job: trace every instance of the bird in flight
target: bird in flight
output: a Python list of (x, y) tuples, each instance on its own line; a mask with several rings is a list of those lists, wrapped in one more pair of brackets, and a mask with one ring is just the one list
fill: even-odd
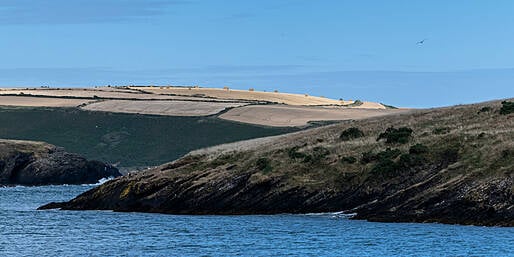
[(417, 45), (421, 45), (425, 43), (424, 42), (427, 40), (425, 39), (422, 40), (417, 42)]

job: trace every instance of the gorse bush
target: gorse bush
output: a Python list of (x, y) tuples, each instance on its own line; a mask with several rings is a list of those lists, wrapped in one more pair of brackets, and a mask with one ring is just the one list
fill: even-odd
[(360, 129), (355, 127), (352, 127), (347, 129), (342, 132), (339, 138), (344, 141), (353, 140), (351, 139), (359, 138), (364, 136), (364, 134)]
[(380, 161), (384, 160), (388, 160), (393, 159), (400, 155), (401, 153), (401, 151), (397, 149), (393, 149), (387, 148), (386, 150), (381, 152), (377, 153), (377, 157), (376, 159)]
[(288, 151), (288, 156), (292, 159), (304, 158), (305, 156), (305, 154), (298, 152), (298, 151), (300, 147), (298, 146), (297, 146), (290, 148)]
[(377, 160), (377, 155), (370, 151), (366, 152), (363, 152), (362, 155), (360, 162), (362, 164), (366, 164)]
[(290, 148), (288, 151), (288, 155), (291, 159), (296, 160), (301, 159), (303, 163), (318, 163), (322, 160), (328, 155), (331, 154), (329, 150), (321, 146), (314, 147), (312, 150), (312, 154), (303, 153), (298, 151), (300, 147), (296, 146), (297, 147)]
[(401, 154), (401, 150), (388, 148), (387, 149), (381, 152), (377, 153), (376, 154), (370, 151), (362, 153), (361, 164), (365, 164), (376, 161), (381, 161), (394, 159)]
[(411, 135), (413, 131), (411, 128), (406, 127), (402, 127), (397, 129), (393, 127), (389, 127), (385, 132), (381, 133), (377, 139), (377, 141), (384, 139), (386, 140), (386, 143), (391, 144), (395, 143), (402, 144), (409, 142)]
[(502, 106), (500, 110), (500, 114), (505, 115), (512, 113), (514, 113), (514, 102), (504, 101), (502, 102)]
[(342, 157), (341, 160), (342, 163), (352, 164), (356, 162), (358, 160), (355, 157), (351, 156), (344, 156), (346, 157)]
[(482, 107), (479, 111), (478, 113), (480, 114), (481, 113), (488, 112), (492, 111), (492, 108), (487, 106), (486, 107)]
[(428, 152), (429, 150), (427, 146), (417, 143), (419, 144), (414, 145), (410, 147), (409, 152), (411, 154), (423, 154)]
[(256, 163), (257, 168), (262, 171), (267, 172), (273, 171), (272, 170), (272, 168), (270, 160), (267, 158), (259, 158)]

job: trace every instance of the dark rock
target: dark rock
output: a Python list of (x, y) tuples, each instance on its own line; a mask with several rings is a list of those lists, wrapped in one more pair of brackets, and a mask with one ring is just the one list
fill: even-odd
[(98, 161), (90, 161), (76, 154), (69, 153), (60, 148), (45, 143), (37, 142), (6, 140), (0, 140), (0, 185), (21, 185), (34, 186), (45, 185), (68, 184), (86, 184), (97, 183), (100, 179), (110, 177), (117, 177), (121, 175), (116, 168)]

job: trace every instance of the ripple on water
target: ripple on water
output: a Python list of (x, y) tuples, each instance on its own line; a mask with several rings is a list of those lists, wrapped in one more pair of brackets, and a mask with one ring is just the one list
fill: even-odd
[(146, 255), (165, 256), (196, 256), (200, 254), (215, 256), (246, 255), (253, 256), (301, 255), (352, 256), (432, 256), (513, 256), (514, 228), (505, 228), (445, 225), (440, 224), (376, 223), (348, 220), (345, 214), (339, 213), (308, 214), (304, 215), (205, 216), (169, 215), (137, 213), (118, 213), (107, 211), (34, 211), (38, 206), (53, 201), (65, 201), (91, 188), (91, 185), (75, 186), (21, 187), (0, 188), (0, 255), (22, 256), (31, 255), (54, 256), (78, 256), (83, 255), (104, 256), (117, 255), (134, 256)]

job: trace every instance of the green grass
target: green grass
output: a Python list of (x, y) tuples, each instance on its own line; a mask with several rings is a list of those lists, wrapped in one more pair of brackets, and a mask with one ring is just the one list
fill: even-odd
[(177, 159), (192, 150), (214, 145), (242, 140), (280, 134), (299, 130), (294, 128), (276, 128), (250, 125), (222, 120), (215, 117), (177, 117), (82, 111), (74, 108), (38, 108), (0, 107), (0, 138), (44, 141), (55, 145), (64, 147), (67, 151), (78, 153), (86, 157), (111, 163), (119, 163), (119, 167), (137, 167), (158, 165)]

